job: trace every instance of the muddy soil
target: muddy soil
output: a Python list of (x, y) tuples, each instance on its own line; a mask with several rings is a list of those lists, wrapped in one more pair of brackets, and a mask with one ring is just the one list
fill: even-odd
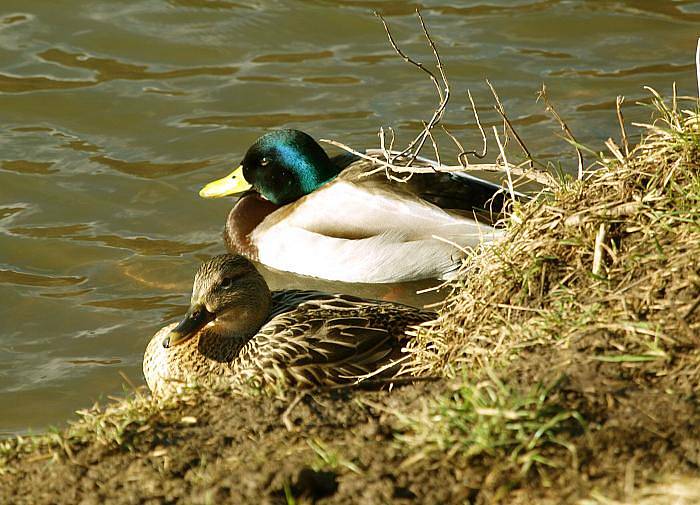
[(550, 465), (541, 465), (524, 474), (519, 466), (506, 458), (429, 452), (416, 459), (411, 447), (400, 442), (401, 433), (409, 429), (399, 414), (422, 410), (428, 400), (451, 386), (449, 380), (403, 386), (390, 391), (346, 390), (309, 395), (289, 413), (290, 432), (282, 420), (290, 400), (242, 397), (218, 394), (187, 400), (178, 406), (155, 411), (146, 419), (126, 425), (119, 443), (66, 437), (62, 442), (46, 443), (11, 457), (0, 480), (0, 503), (125, 503), (303, 503), (336, 504), (369, 503), (571, 503), (597, 492), (611, 499), (630, 499), (636, 490), (667, 475), (696, 475), (700, 459), (700, 418), (696, 396), (698, 375), (675, 375), (672, 367), (659, 377), (643, 363), (635, 366), (596, 362), (574, 349), (564, 352), (524, 353), (507, 373), (520, 383), (556, 379), (558, 402), (579, 412), (587, 426), (573, 425), (565, 437), (571, 447), (551, 448)]

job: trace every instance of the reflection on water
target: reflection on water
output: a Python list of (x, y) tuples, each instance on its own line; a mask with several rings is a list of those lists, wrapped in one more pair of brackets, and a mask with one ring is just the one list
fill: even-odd
[[(253, 140), (269, 128), (298, 126), (317, 137), (333, 138), (357, 147), (377, 145), (376, 130), (381, 125), (398, 126), (402, 138), (408, 138), (429, 115), (436, 101), (431, 83), (392, 52), (372, 9), (385, 14), (405, 51), (428, 63), (431, 57), (412, 13), (421, 6), (451, 79), (454, 100), (444, 122), (467, 144), (480, 142), (464, 94), (470, 87), (486, 124), (499, 124), (483, 80), (490, 77), (530, 149), (544, 159), (570, 159), (571, 150), (554, 135), (558, 130), (534, 99), (542, 81), (547, 83), (550, 96), (580, 140), (599, 148), (607, 137), (618, 135), (613, 108), (616, 94), (627, 95), (627, 103), (646, 99), (643, 83), (667, 91), (675, 80), (682, 94), (694, 93), (693, 55), (700, 2), (619, 1), (563, 2), (556, 0), (488, 1), (325, 1), (137, 0), (129, 3), (104, 0), (73, 1), (70, 9), (64, 3), (3, 0), (0, 12), (0, 316), (3, 322), (0, 332), (0, 434), (16, 433), (60, 422), (98, 398), (122, 391), (121, 371), (135, 383), (142, 383), (140, 360), (147, 340), (159, 327), (178, 318), (186, 309), (193, 271), (202, 259), (222, 251), (221, 232), (231, 201), (201, 201), (196, 192), (203, 183), (230, 170)], [(270, 286), (334, 290), (420, 305), (438, 300), (441, 294), (414, 295), (434, 282), (397, 286), (355, 286), (310, 280), (265, 270)], [(628, 120), (649, 119), (646, 110), (630, 106), (626, 112)]]
[(17, 285), (34, 286), (70, 286), (83, 283), (87, 278), (82, 277), (66, 277), (30, 274), (8, 270), (0, 270), (0, 283), (4, 283)]

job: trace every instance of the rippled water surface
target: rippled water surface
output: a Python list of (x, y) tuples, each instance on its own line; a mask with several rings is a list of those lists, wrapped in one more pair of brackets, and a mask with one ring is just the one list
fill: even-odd
[[(62, 2), (1, 0), (0, 5), (0, 421), (0, 434), (19, 433), (63, 422), (75, 410), (123, 389), (121, 372), (134, 383), (142, 384), (141, 359), (146, 342), (157, 329), (184, 312), (193, 271), (201, 259), (224, 250), (219, 236), (231, 201), (203, 201), (196, 196), (200, 185), (232, 168), (252, 141), (270, 127), (295, 127), (356, 146), (376, 146), (377, 127), (394, 124), (407, 138), (435, 104), (434, 91), (425, 76), (395, 56), (372, 9), (384, 13), (403, 49), (420, 60), (432, 61), (412, 11), (421, 6), (451, 79), (454, 101), (445, 120), (466, 144), (477, 146), (478, 137), (463, 93), (470, 87), (487, 123), (495, 121), (484, 77), (492, 80), (530, 149), (543, 159), (571, 159), (570, 148), (556, 137), (557, 129), (534, 99), (542, 82), (580, 141), (601, 149), (606, 138), (618, 135), (614, 112), (615, 95), (625, 95), (629, 104), (646, 96), (642, 84), (668, 91), (675, 80), (681, 94), (695, 93), (693, 56), (700, 18), (700, 2), (647, 0), (607, 1), (359, 1), (98, 0)], [(412, 295), (415, 289), (431, 285), (363, 287), (321, 283), (267, 272), (270, 285), (319, 287), (420, 304), (436, 300), (436, 295)], [(628, 119), (648, 119), (647, 110), (629, 105)]]

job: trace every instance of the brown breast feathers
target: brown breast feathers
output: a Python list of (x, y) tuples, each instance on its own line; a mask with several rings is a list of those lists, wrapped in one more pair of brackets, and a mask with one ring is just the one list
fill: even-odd
[(251, 240), (250, 235), (255, 228), (270, 214), (280, 207), (266, 200), (256, 193), (249, 193), (241, 197), (230, 212), (225, 225), (224, 237), (228, 250), (233, 253), (241, 254), (254, 261), (258, 261), (258, 253), (257, 249)]

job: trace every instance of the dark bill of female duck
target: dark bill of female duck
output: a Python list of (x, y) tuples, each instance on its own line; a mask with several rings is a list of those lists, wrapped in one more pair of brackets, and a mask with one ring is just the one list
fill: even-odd
[(199, 303), (191, 304), (182, 320), (165, 338), (162, 343), (165, 349), (184, 343), (195, 335), (208, 324), (215, 319), (216, 315), (208, 311), (204, 304)]

